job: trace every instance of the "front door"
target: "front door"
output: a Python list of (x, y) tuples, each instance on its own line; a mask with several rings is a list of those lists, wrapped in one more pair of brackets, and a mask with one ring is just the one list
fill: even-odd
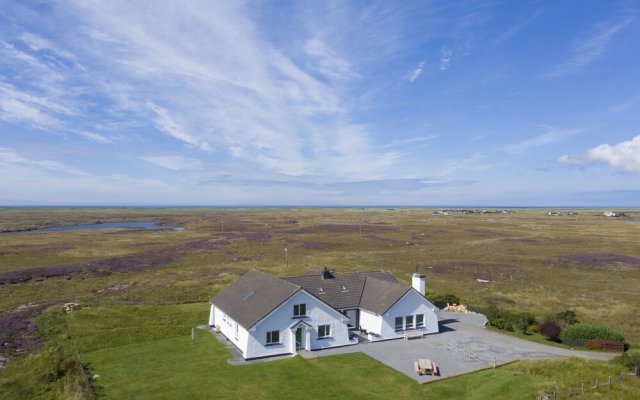
[(296, 350), (300, 350), (304, 348), (303, 343), (303, 329), (300, 325), (296, 330), (295, 332)]

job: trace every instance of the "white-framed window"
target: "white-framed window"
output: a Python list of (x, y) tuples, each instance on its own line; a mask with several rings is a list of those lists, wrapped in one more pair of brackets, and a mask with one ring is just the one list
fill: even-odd
[(293, 316), (294, 318), (307, 316), (306, 315), (306, 304), (302, 303), (304, 304), (294, 304), (293, 309)]
[(239, 326), (237, 322), (235, 324), (235, 338), (237, 341), (239, 334)]
[(415, 315), (416, 328), (423, 328), (424, 326), (424, 314), (419, 314)]
[(279, 344), (280, 342), (279, 337), (279, 333), (278, 329), (273, 331), (268, 331), (266, 334), (266, 344), (269, 345)]
[(405, 317), (405, 329), (409, 330), (414, 328), (414, 317), (413, 315), (409, 315)]
[(403, 330), (403, 317), (396, 317), (395, 320), (395, 330), (397, 331), (399, 331)]
[(319, 325), (318, 328), (318, 337), (319, 339), (331, 337), (331, 327), (328, 323), (327, 325)]

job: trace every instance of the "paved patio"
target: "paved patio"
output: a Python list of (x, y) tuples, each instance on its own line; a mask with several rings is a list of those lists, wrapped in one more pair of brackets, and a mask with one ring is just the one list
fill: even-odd
[[(593, 359), (606, 360), (612, 359), (618, 354), (571, 350), (536, 343), (484, 329), (485, 318), (478, 314), (463, 314), (439, 312), (440, 333), (426, 336), (421, 339), (404, 340), (400, 339), (377, 342), (362, 343), (357, 345), (314, 351), (300, 351), (299, 355), (305, 358), (315, 358), (347, 353), (362, 352), (419, 382), (424, 383), (485, 368), (518, 360), (530, 359), (559, 358), (573, 356)], [(237, 365), (268, 361), (289, 356), (249, 361), (243, 360), (239, 351), (222, 334), (215, 334), (217, 338), (227, 346), (231, 353), (230, 364)], [(420, 358), (428, 358), (438, 365), (439, 375), (433, 376), (429, 375), (419, 376), (415, 373), (413, 362)]]
[[(613, 358), (617, 354), (570, 350), (536, 343), (484, 329), (484, 317), (473, 314), (457, 314), (440, 312), (440, 333), (426, 336), (422, 339), (402, 340), (395, 340), (367, 343), (339, 348), (299, 353), (303, 358), (321, 357), (360, 351), (419, 382), (424, 383), (489, 367), (517, 360), (551, 358), (559, 358), (573, 356), (595, 359), (606, 360)], [(414, 371), (413, 362), (420, 358), (428, 358), (438, 365), (440, 375), (434, 376), (429, 375), (419, 376)]]

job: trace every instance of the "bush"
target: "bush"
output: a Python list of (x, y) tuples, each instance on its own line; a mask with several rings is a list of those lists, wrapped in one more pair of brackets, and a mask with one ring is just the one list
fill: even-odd
[(532, 325), (536, 325), (536, 318), (531, 314), (526, 312), (518, 313), (505, 309), (501, 309), (494, 305), (491, 305), (487, 308), (482, 310), (486, 317), (490, 325), (502, 330), (511, 331), (519, 330), (526, 334)]
[(555, 315), (554, 320), (559, 324), (562, 329), (570, 325), (577, 324), (579, 322), (576, 315), (576, 312), (572, 310), (565, 310), (560, 312)]
[(618, 342), (624, 342), (624, 336), (618, 332), (607, 326), (601, 325), (579, 324), (575, 324), (566, 327), (561, 334), (562, 339), (591, 339), (604, 340)]
[(460, 304), (460, 300), (459, 297), (453, 294), (446, 294), (442, 295), (432, 294), (428, 294), (426, 297), (430, 302), (440, 309), (441, 309), (447, 306), (448, 303), (450, 305), (455, 304)]
[(520, 331), (526, 334), (529, 327), (530, 326), (534, 326), (537, 322), (535, 318), (532, 314), (525, 312), (517, 314), (517, 326)]
[(539, 332), (550, 340), (554, 341), (558, 341), (561, 334), (562, 329), (555, 321), (551, 320), (546, 320), (539, 324)]
[(636, 368), (640, 371), (640, 353), (631, 353), (631, 354), (627, 352), (616, 358), (613, 360), (625, 366), (631, 371), (636, 372)]

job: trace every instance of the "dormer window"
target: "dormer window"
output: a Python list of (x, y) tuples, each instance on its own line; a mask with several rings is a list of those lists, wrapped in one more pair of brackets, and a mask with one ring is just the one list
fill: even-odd
[(295, 304), (293, 307), (293, 317), (296, 318), (305, 317), (306, 315), (306, 304)]
[(341, 291), (343, 292), (347, 292), (347, 287), (345, 285), (341, 285)]

